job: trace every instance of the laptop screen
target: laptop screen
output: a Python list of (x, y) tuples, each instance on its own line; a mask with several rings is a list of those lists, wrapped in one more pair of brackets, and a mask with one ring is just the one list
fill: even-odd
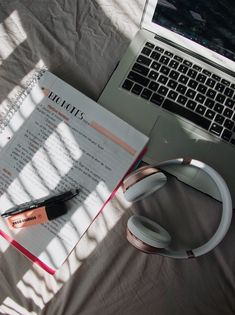
[(159, 0), (156, 7), (152, 22), (169, 29), (194, 41), (228, 58), (235, 61), (235, 4), (234, 0)]

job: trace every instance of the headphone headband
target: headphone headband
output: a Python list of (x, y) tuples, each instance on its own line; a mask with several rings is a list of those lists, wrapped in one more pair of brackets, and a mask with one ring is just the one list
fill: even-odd
[[(212, 168), (208, 165), (204, 163), (194, 159), (187, 160), (185, 159), (175, 159), (163, 162), (156, 165), (142, 168), (139, 176), (138, 170), (132, 174), (135, 176), (129, 180), (125, 181), (125, 189), (128, 193), (128, 188), (134, 185), (141, 185), (141, 183), (137, 180), (141, 181), (144, 176), (142, 175), (146, 173), (148, 177), (159, 171), (159, 169), (166, 167), (170, 165), (191, 165), (202, 170), (204, 172), (211, 178), (217, 187), (221, 196), (222, 206), (222, 213), (221, 220), (217, 229), (213, 236), (204, 244), (194, 249), (174, 251), (167, 247), (158, 252), (162, 255), (174, 258), (194, 258), (205, 254), (211, 250), (218, 245), (223, 238), (227, 232), (231, 222), (232, 216), (232, 202), (229, 190), (226, 183), (219, 173)], [(128, 227), (134, 231), (136, 235), (140, 235), (143, 227), (138, 223), (137, 227), (134, 222), (135, 218), (130, 218), (128, 222)], [(146, 193), (141, 195), (139, 199), (149, 194), (149, 190)], [(149, 167), (150, 170), (149, 175), (147, 171)], [(155, 189), (151, 189), (151, 194)], [(150, 188), (146, 186), (147, 190)], [(131, 237), (129, 233), (129, 240)], [(136, 239), (135, 242), (137, 244)], [(150, 251), (152, 252), (152, 248)]]

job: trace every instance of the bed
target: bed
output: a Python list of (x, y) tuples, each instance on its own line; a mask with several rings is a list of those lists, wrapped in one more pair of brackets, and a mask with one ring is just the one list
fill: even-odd
[[(120, 188), (115, 197), (95, 220), (62, 267), (53, 277), (32, 263), (7, 243), (4, 239), (0, 239), (0, 314), (85, 315), (101, 314), (108, 315), (120, 314), (131, 315), (162, 315), (173, 314), (188, 315), (205, 314), (222, 315), (235, 314), (235, 226), (234, 217), (226, 237), (213, 251), (197, 259), (179, 260), (141, 253), (126, 241), (126, 222), (132, 213), (140, 213), (155, 219), (167, 228), (171, 235), (175, 246), (196, 246), (208, 239), (215, 229), (220, 219), (221, 211), (220, 203), (171, 177), (164, 189), (135, 204), (130, 204), (125, 200)], [(97, 100), (122, 55), (139, 27), (145, 1), (141, 0), (118, 1), (114, 0), (47, 0), (0, 1), (0, 116), (3, 120), (16, 93), (27, 85), (28, 81), (35, 71), (45, 66), (52, 72), (91, 98)]]

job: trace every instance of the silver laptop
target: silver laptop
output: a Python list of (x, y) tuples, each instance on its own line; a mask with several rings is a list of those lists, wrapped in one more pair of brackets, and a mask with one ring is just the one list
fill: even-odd
[[(201, 160), (215, 168), (226, 180), (232, 195), (233, 203), (235, 202), (235, 36), (235, 5), (233, 0), (193, 0), (150, 0), (146, 2), (141, 26), (104, 90), (98, 102), (150, 137), (148, 150), (143, 159), (149, 163), (157, 163), (164, 160), (181, 157), (190, 157)], [(186, 183), (207, 193), (218, 199), (218, 194), (208, 180), (200, 171), (189, 169), (179, 173), (177, 169), (170, 168), (170, 172)]]

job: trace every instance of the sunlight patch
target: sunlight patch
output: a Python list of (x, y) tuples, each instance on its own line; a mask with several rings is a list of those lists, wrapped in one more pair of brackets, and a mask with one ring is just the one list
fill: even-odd
[(25, 308), (21, 306), (16, 302), (9, 297), (7, 297), (2, 304), (1, 306), (0, 304), (0, 311), (2, 311), (2, 314), (21, 315), (37, 315), (37, 313), (30, 311), (30, 312), (25, 309)]
[(27, 36), (23, 28), (17, 11), (15, 9), (0, 25), (0, 34), (4, 34), (5, 35), (0, 37), (1, 42), (0, 49), (0, 64), (12, 54), (16, 47), (22, 43), (27, 37)]

